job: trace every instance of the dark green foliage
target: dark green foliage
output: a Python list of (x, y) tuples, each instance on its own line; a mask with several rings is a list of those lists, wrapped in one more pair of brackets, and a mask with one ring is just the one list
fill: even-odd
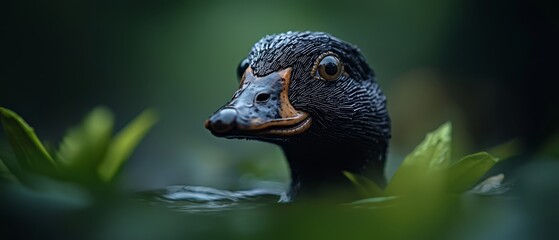
[[(109, 111), (103, 108), (97, 108), (88, 115), (80, 125), (71, 129), (55, 154), (48, 153), (30, 127), (17, 114), (5, 109), (0, 109), (3, 123), (10, 142), (14, 146), (15, 160), (2, 155), (0, 166), (0, 176), (14, 182), (20, 181), (33, 188), (23, 187), (19, 184), (3, 183), (0, 199), (0, 206), (8, 221), (8, 228), (20, 226), (39, 228), (31, 233), (9, 230), (6, 236), (67, 236), (78, 238), (85, 234), (94, 239), (143, 239), (158, 238), (173, 239), (212, 238), (245, 239), (249, 238), (264, 239), (433, 239), (459, 236), (469, 232), (472, 236), (484, 236), (470, 229), (481, 229), (473, 223), (484, 219), (504, 219), (509, 217), (507, 208), (490, 212), (486, 210), (493, 205), (476, 200), (474, 207), (465, 204), (463, 194), (459, 194), (473, 187), (492, 166), (497, 163), (497, 159), (484, 152), (469, 155), (453, 163), (450, 156), (451, 126), (448, 122), (429, 135), (406, 158), (386, 189), (382, 190), (372, 181), (362, 176), (345, 172), (364, 199), (352, 203), (339, 205), (325, 204), (319, 201), (284, 204), (257, 202), (244, 208), (223, 208), (214, 202), (205, 202), (211, 211), (204, 213), (183, 212), (178, 214), (156, 206), (143, 204), (105, 192), (87, 191), (91, 188), (112, 186), (121, 166), (144, 135), (156, 121), (156, 115), (150, 110), (145, 111), (114, 137), (112, 137), (113, 118)], [(485, 192), (494, 185), (500, 185), (504, 175), (499, 175), (482, 182), (474, 192)], [(163, 206), (183, 211), (179, 204), (194, 204), (175, 201)], [(469, 220), (465, 210), (485, 217)], [(91, 195), (100, 193), (111, 196), (102, 201)], [(510, 227), (497, 220), (488, 224)], [(48, 162), (40, 164), (28, 164), (39, 160)], [(24, 207), (29, 209), (25, 213), (21, 212)], [(37, 222), (29, 223), (34, 218)]]
[(27, 174), (29, 173), (52, 176), (53, 177), (60, 177), (60, 170), (58, 165), (49, 154), (35, 134), (34, 131), (23, 119), (13, 112), (4, 108), (0, 108), (0, 118), (9, 141), (17, 158), (17, 162), (11, 161), (5, 162), (6, 166), (21, 180), (25, 179)]
[(114, 137), (112, 135), (114, 120), (111, 112), (105, 108), (97, 107), (79, 125), (70, 129), (60, 145), (59, 150), (51, 156), (32, 129), (22, 118), (12, 111), (0, 107), (0, 116), (8, 139), (16, 157), (15, 159), (6, 158), (2, 160), (2, 175), (8, 178), (17, 179), (30, 186), (36, 185), (41, 179), (48, 178), (70, 182), (74, 182), (88, 188), (102, 188), (111, 184), (122, 165), (130, 156), (132, 152), (142, 138), (157, 121), (157, 117), (153, 110), (146, 110), (137, 117), (133, 121)]
[(451, 164), (451, 150), (450, 150), (452, 127), (450, 123), (446, 123), (433, 132), (428, 134), (422, 143), (419, 144), (405, 159), (402, 163), (384, 191), (383, 191), (372, 181), (364, 177), (347, 172), (343, 172), (354, 184), (357, 190), (363, 195), (374, 198), (358, 201), (354, 204), (363, 204), (371, 206), (379, 206), (386, 205), (385, 201), (393, 202), (395, 200), (394, 196), (400, 196), (427, 199), (431, 202), (439, 204), (438, 198), (442, 198), (449, 194), (460, 194), (472, 188), (498, 161), (498, 159), (485, 152), (478, 153), (466, 156)]

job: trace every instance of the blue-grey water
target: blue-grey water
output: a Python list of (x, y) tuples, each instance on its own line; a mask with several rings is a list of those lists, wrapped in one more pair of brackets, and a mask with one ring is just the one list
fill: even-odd
[(222, 211), (234, 209), (248, 209), (266, 206), (277, 203), (281, 198), (284, 190), (280, 188), (258, 188), (249, 190), (233, 191), (221, 190), (209, 187), (199, 186), (191, 186), (177, 185), (168, 187), (161, 189), (146, 191), (141, 193), (141, 199), (151, 204), (155, 204), (164, 206), (180, 212), (207, 212)]

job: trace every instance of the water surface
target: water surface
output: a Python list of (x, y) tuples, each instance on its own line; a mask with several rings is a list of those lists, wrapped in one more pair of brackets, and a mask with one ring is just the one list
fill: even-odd
[(235, 191), (222, 190), (209, 187), (197, 186), (193, 186), (176, 185), (160, 189), (143, 192), (141, 194), (141, 199), (151, 204), (161, 205), (182, 212), (213, 212), (237, 209), (249, 209), (261, 207), (277, 203), (281, 198), (285, 190), (278, 188), (258, 188), (249, 190)]

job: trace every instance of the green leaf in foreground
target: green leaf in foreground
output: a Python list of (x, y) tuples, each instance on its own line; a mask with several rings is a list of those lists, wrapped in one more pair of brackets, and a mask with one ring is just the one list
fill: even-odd
[(5, 179), (9, 181), (16, 182), (18, 181), (16, 177), (8, 168), (4, 163), (2, 159), (0, 159), (0, 178), (1, 178)]
[(58, 176), (59, 171), (57, 165), (41, 143), (31, 127), (17, 114), (10, 110), (0, 107), (0, 118), (6, 134), (16, 156), (19, 167), (23, 170), (39, 174), (43, 174), (51, 176)]
[(456, 193), (460, 193), (465, 191), (469, 189), (475, 185), (487, 171), (489, 171), (498, 161), (498, 159), (485, 152), (481, 152), (466, 156), (455, 163), (446, 170), (448, 189), (451, 192)]
[(343, 174), (351, 181), (358, 192), (358, 193), (364, 197), (374, 197), (383, 196), (383, 190), (373, 181), (363, 176), (346, 171), (343, 171)]
[(350, 203), (349, 205), (356, 206), (360, 206), (370, 208), (380, 208), (385, 207), (392, 206), (398, 202), (399, 198), (396, 196), (387, 196), (383, 197), (375, 197), (363, 199)]
[(441, 174), (436, 174), (437, 170), (442, 169), (450, 165), (451, 134), (452, 126), (450, 122), (446, 122), (436, 130), (428, 134), (424, 140), (406, 157), (399, 167), (386, 189), (386, 195), (398, 195), (414, 193), (426, 193), (419, 189), (429, 189), (435, 191), (441, 189), (440, 185), (443, 180)]
[(137, 145), (143, 137), (156, 122), (158, 118), (156, 113), (152, 109), (147, 109), (138, 116), (119, 133), (117, 135), (110, 144), (107, 150), (105, 157), (99, 166), (98, 171), (100, 178), (105, 182), (110, 182), (119, 170), (126, 159), (130, 156)]
[(75, 174), (82, 175), (92, 175), (97, 176), (95, 170), (105, 156), (108, 146), (112, 136), (113, 125), (114, 121), (112, 113), (107, 109), (103, 107), (97, 107), (88, 114), (80, 125), (70, 129), (69, 130), (60, 145), (57, 156), (61, 163), (68, 167), (71, 172), (72, 170)]
[(496, 146), (486, 151), (489, 153), (489, 154), (497, 158), (501, 161), (518, 155), (522, 152), (525, 148), (520, 140), (521, 139), (515, 138), (503, 143)]

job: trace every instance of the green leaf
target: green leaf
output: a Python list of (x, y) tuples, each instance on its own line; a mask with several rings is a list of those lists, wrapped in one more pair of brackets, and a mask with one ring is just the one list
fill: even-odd
[(361, 195), (364, 197), (378, 197), (383, 195), (383, 190), (373, 181), (361, 175), (353, 173), (347, 171), (343, 171), (343, 173), (353, 184), (356, 189), (359, 193)]
[(486, 151), (491, 155), (496, 157), (499, 158), (499, 162), (509, 158), (519, 155), (525, 148), (520, 140), (521, 139), (516, 138), (511, 140), (510, 140), (494, 147)]
[(438, 169), (446, 168), (450, 163), (451, 136), (452, 126), (450, 122), (446, 122), (434, 131), (426, 135), (426, 137), (404, 160), (388, 185), (385, 191), (387, 195), (405, 195), (413, 193), (417, 193), (421, 194), (421, 189), (429, 189), (437, 192), (440, 188), (441, 181), (444, 176), (440, 176)]
[(18, 179), (23, 180), (27, 180), (24, 178), (26, 178), (24, 170), (19, 166), (18, 161), (15, 156), (11, 155), (4, 154), (0, 151), (0, 157), (2, 161), (2, 162), (8, 171), (12, 174)]
[(384, 197), (375, 197), (358, 200), (353, 202), (349, 203), (349, 205), (361, 207), (374, 208), (378, 208), (391, 206), (395, 204), (396, 204), (399, 199), (399, 197), (395, 196), (386, 196)]
[(6, 179), (6, 180), (14, 182), (18, 182), (17, 178), (9, 169), (5, 164), (3, 160), (0, 157), (0, 178)]
[(25, 172), (29, 172), (51, 176), (58, 176), (59, 173), (57, 165), (41, 143), (34, 131), (22, 118), (12, 111), (4, 108), (0, 108), (0, 118), (6, 134), (16, 156), (19, 167)]
[(61, 163), (68, 167), (71, 172), (80, 177), (97, 177), (96, 169), (104, 157), (111, 139), (114, 121), (112, 113), (107, 109), (103, 107), (97, 107), (88, 114), (79, 126), (74, 127), (69, 130), (60, 145), (57, 156)]
[(110, 182), (120, 169), (124, 161), (128, 159), (139, 142), (149, 130), (157, 121), (158, 118), (156, 113), (152, 109), (147, 109), (138, 116), (119, 133), (110, 144), (108, 148), (107, 153), (103, 161), (98, 168), (98, 172), (101, 179), (105, 182)]
[(465, 191), (473, 187), (481, 178), (488, 171), (498, 162), (498, 159), (492, 156), (486, 152), (481, 152), (466, 156), (455, 163), (446, 170), (448, 189), (451, 192), (456, 193), (460, 193)]

